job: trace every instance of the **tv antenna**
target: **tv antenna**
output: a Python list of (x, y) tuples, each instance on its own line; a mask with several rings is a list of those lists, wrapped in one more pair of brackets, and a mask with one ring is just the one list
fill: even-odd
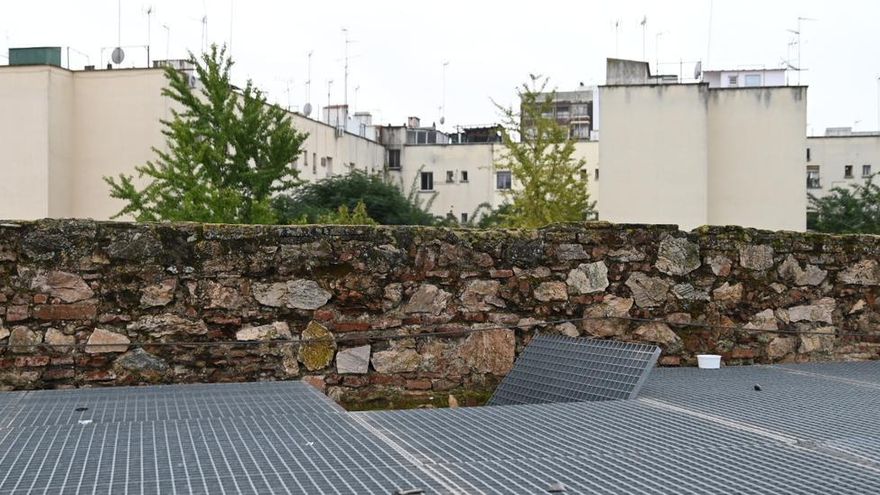
[(667, 31), (662, 31), (655, 34), (655, 66), (657, 75), (660, 75), (661, 72), (660, 67), (659, 56), (659, 52), (660, 38), (665, 34), (667, 34)]
[(354, 90), (354, 97), (352, 110), (356, 110), (357, 108), (358, 93), (360, 89), (360, 85), (357, 85)]
[(202, 53), (206, 53), (208, 44), (208, 18), (206, 13), (201, 17), (202, 31), (201, 41), (202, 49)]
[(643, 61), (647, 61), (646, 56), (646, 35), (647, 23), (647, 19), (646, 14), (641, 21), (640, 24), (642, 26), (643, 36), (643, 54), (642, 59)]
[(303, 113), (307, 118), (311, 113), (312, 109), (312, 105), (310, 102), (311, 73), (313, 51), (308, 51), (308, 62), (307, 79), (305, 83), (306, 101), (303, 107)]
[(342, 32), (344, 33), (344, 97), (344, 103), (347, 107), (348, 103), (348, 89), (349, 67), (349, 45), (355, 42), (349, 39), (349, 33), (347, 28), (342, 28)]
[(170, 59), (170, 34), (171, 30), (168, 24), (163, 24), (162, 27), (166, 32), (166, 61)]
[(118, 0), (118, 21), (117, 26), (118, 30), (117, 45), (112, 52), (111, 57), (112, 62), (118, 65), (124, 61), (125, 55), (124, 51), (121, 44), (121, 0)]
[[(328, 101), (327, 105), (328, 109), (331, 105), (331, 92), (333, 81), (331, 78), (327, 83), (328, 90), (327, 97), (327, 101)], [(327, 122), (329, 125), (329, 109), (327, 112)]]
[(449, 62), (448, 60), (442, 63), (442, 82), (440, 116), (439, 121), (441, 125), (445, 124), (446, 95), (446, 73)]
[(803, 70), (801, 54), (802, 54), (801, 42), (802, 24), (803, 21), (816, 21), (817, 19), (805, 17), (797, 17), (797, 30), (788, 29), (788, 31), (796, 35), (797, 55), (797, 66), (796, 70), (798, 75), (797, 84), (799, 87), (801, 84), (801, 73)]
[(146, 8), (145, 13), (147, 17), (147, 47), (146, 45), (147, 53), (147, 67), (149, 68), (151, 64), (150, 48), (151, 46), (151, 20), (153, 12), (153, 7), (151, 5)]

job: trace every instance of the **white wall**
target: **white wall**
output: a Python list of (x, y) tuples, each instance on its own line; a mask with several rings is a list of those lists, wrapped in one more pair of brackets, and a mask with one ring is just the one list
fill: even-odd
[[(75, 155), (68, 168), (75, 171), (69, 185), (72, 192), (72, 205), (65, 216), (83, 218), (108, 219), (122, 209), (124, 202), (109, 197), (109, 186), (102, 180), (106, 176), (116, 177), (121, 173), (135, 176), (136, 184), (143, 185), (145, 181), (137, 178), (136, 167), (156, 158), (153, 148), (166, 149), (160, 120), (170, 118), (171, 100), (161, 95), (165, 80), (162, 70), (133, 70), (89, 71), (73, 73), (75, 79), (74, 118), (67, 131), (75, 140)], [(131, 217), (121, 217), (127, 221)]]
[(599, 188), (601, 200), (599, 209), (600, 219), (621, 223), (673, 223), (687, 230), (702, 225), (733, 225), (778, 230), (805, 230), (806, 219), (805, 186), (803, 159), (805, 145), (806, 89), (801, 87), (709, 89), (706, 84), (692, 85), (630, 86), (602, 87), (603, 127), (599, 150), (601, 169)]
[(690, 229), (707, 223), (708, 91), (706, 85), (640, 85), (636, 86), (608, 86), (600, 88), (602, 103), (602, 132), (599, 147), (600, 179), (598, 183), (600, 200), (599, 219), (620, 223), (678, 224), (683, 228)]
[(73, 105), (74, 101), (74, 87), (72, 73), (59, 70), (53, 70), (48, 73), (49, 80), (48, 97), (49, 105), (48, 152), (49, 178), (48, 217), (60, 217), (70, 213), (74, 196), (70, 185), (75, 175), (70, 166), (74, 154), (75, 140), (70, 130), (74, 117)]
[(709, 154), (708, 223), (715, 225), (738, 225), (763, 229), (804, 231), (806, 227), (806, 184), (803, 165), (806, 142), (806, 87), (778, 87), (774, 88), (742, 88), (710, 91), (709, 124)]
[(42, 67), (4, 67), (0, 73), (0, 219), (34, 219), (47, 217), (49, 213), (49, 123), (50, 119), (49, 100), (50, 71)]

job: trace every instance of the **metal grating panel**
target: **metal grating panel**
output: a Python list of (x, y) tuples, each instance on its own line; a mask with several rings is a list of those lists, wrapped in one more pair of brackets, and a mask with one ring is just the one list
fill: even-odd
[(612, 454), (440, 464), (436, 470), (462, 488), (462, 493), (501, 494), (547, 494), (550, 484), (561, 483), (566, 489), (566, 494), (668, 495), (673, 494), (705, 495), (712, 494), (741, 494), (858, 495), (880, 493), (880, 473), (824, 454), (778, 444), (764, 444), (683, 449), (651, 455)]
[(505, 405), (631, 399), (635, 397), (654, 365), (660, 353), (659, 347), (653, 345), (539, 334), (535, 336), (517, 359), (513, 368), (498, 386), (488, 405)]
[(448, 409), (368, 412), (359, 414), (414, 456), (426, 462), (467, 462), (576, 456), (591, 454), (628, 453), (635, 455), (665, 455), (664, 451), (690, 449), (700, 444), (715, 445), (739, 445), (766, 442), (766, 438), (751, 432), (730, 429), (712, 422), (649, 406), (638, 401), (605, 401)]
[[(788, 364), (785, 370), (769, 366), (726, 367), (720, 370), (701, 370), (694, 368), (658, 368), (648, 380), (639, 396), (652, 399), (700, 413), (724, 418), (805, 440), (818, 440), (865, 435), (865, 425), (876, 423), (880, 406), (880, 388), (847, 383), (831, 377), (791, 373), (788, 369), (810, 369)], [(756, 384), (761, 386), (761, 391), (753, 390)], [(875, 365), (866, 362), (866, 367)]]

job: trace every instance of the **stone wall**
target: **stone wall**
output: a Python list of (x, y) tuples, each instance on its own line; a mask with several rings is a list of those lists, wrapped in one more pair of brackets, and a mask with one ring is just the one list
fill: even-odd
[(282, 227), (181, 224), (136, 224), (48, 221), (0, 224), (0, 387), (9, 389), (215, 381), (272, 380), (303, 377), (336, 398), (360, 408), (389, 401), (432, 400), (442, 403), (450, 393), (477, 401), (509, 368), (534, 328), (567, 334), (656, 342), (663, 348), (662, 366), (693, 365), (697, 352), (721, 353), (728, 364), (760, 362), (877, 358), (880, 354), (880, 238), (768, 232), (734, 228), (707, 228), (685, 233), (671, 226), (589, 224), (557, 226), (537, 231), (466, 230), (408, 227)]

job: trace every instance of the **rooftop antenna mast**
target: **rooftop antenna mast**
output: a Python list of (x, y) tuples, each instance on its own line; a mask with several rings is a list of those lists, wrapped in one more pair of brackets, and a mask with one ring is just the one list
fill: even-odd
[(357, 107), (358, 93), (360, 89), (360, 85), (357, 85), (354, 90), (354, 96), (353, 105), (352, 109), (356, 111)]
[(312, 105), (310, 102), (311, 73), (313, 51), (308, 51), (308, 62), (307, 79), (305, 83), (306, 101), (303, 107), (303, 114), (308, 117), (311, 113), (312, 109)]
[(616, 19), (614, 23), (615, 35), (615, 57), (619, 57), (619, 32), (620, 18)]
[(147, 67), (149, 68), (151, 64), (150, 50), (151, 44), (151, 20), (153, 12), (153, 8), (151, 4), (146, 10), (147, 22), (147, 47), (146, 45), (147, 53)]
[(445, 124), (446, 97), (446, 73), (449, 62), (448, 60), (442, 63), (442, 86), (441, 105), (440, 109), (441, 109), (439, 121), (441, 125)]
[(712, 34), (713, 12), (713, 0), (709, 0), (709, 9), (708, 24), (707, 43), (706, 62), (707, 67), (710, 63), (711, 43)]
[(113, 63), (118, 65), (122, 63), (125, 57), (125, 54), (121, 44), (121, 0), (118, 0), (118, 22), (117, 26), (118, 30), (117, 35), (117, 46), (113, 50), (111, 54), (111, 60)]
[(230, 17), (229, 28), (228, 47), (227, 47), (230, 58), (232, 57), (232, 46), (233, 32), (234, 10), (234, 0), (230, 0), (230, 8), (229, 15)]
[(206, 53), (208, 45), (208, 21), (206, 0), (203, 0), (203, 15), (201, 19), (202, 29), (201, 41), (202, 49), (202, 53)]
[(659, 55), (659, 48), (660, 38), (667, 32), (662, 31), (655, 34), (655, 63), (656, 73), (659, 75), (661, 72), (660, 68)]
[(167, 23), (162, 25), (163, 28), (166, 32), (166, 61), (170, 59), (170, 34), (171, 30)]
[(349, 66), (349, 55), (348, 51), (349, 45), (354, 42), (350, 40), (348, 36), (348, 28), (342, 28), (342, 32), (344, 33), (344, 97), (344, 103), (347, 107), (348, 103), (348, 88)]
[(797, 17), (797, 30), (787, 30), (791, 32), (796, 35), (797, 53), (797, 57), (798, 61), (796, 71), (797, 69), (797, 85), (800, 86), (801, 84), (801, 73), (803, 70), (801, 54), (802, 52), (801, 44), (802, 22), (805, 21), (815, 21), (816, 19), (804, 17)]
[(646, 62), (646, 33), (647, 19), (646, 15), (645, 15), (640, 23), (642, 27), (643, 35), (643, 49), (642, 60)]
[[(328, 88), (327, 99), (327, 107), (329, 108), (331, 105), (331, 90), (333, 82), (332, 78), (327, 83)], [(329, 109), (327, 112), (327, 122), (329, 125), (329, 120), (330, 118), (329, 113)]]

